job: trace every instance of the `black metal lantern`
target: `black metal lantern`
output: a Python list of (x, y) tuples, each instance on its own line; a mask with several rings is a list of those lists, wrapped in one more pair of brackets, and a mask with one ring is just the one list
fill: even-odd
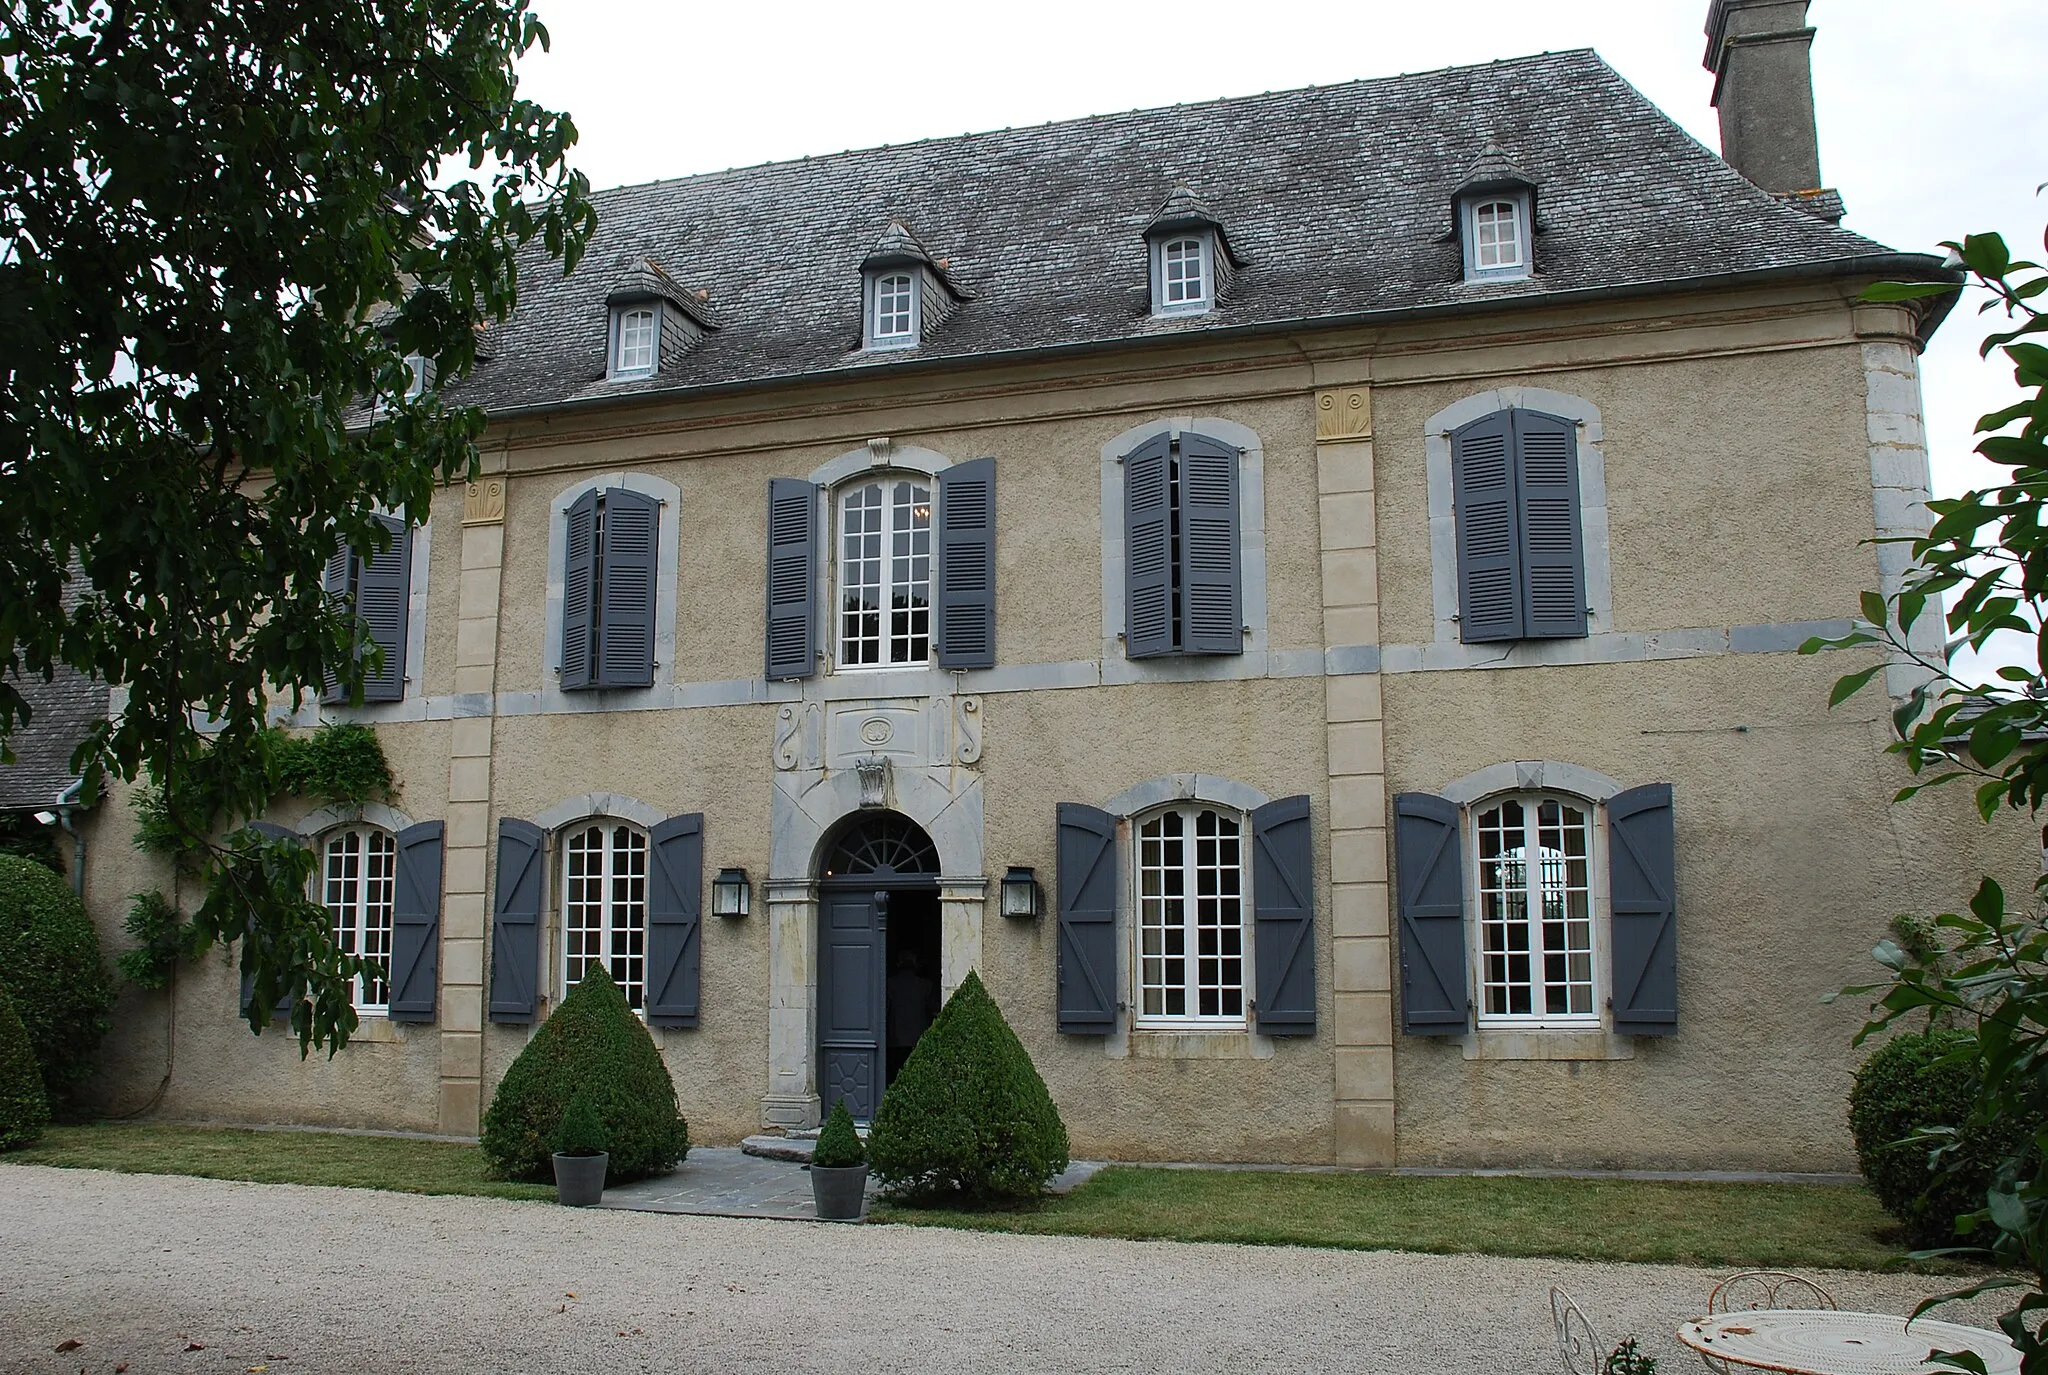
[(1032, 868), (1024, 866), (1010, 866), (1001, 882), (1000, 909), (1002, 917), (1019, 919), (1035, 919), (1042, 914), (1041, 890)]
[(713, 911), (716, 916), (730, 918), (744, 918), (750, 914), (750, 883), (745, 868), (729, 867), (720, 870), (712, 883)]

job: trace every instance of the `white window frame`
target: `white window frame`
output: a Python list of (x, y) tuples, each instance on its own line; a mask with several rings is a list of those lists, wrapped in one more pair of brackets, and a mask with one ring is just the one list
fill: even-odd
[[(914, 265), (876, 269), (867, 274), (864, 308), (864, 344), (869, 350), (882, 351), (917, 347), (921, 340), (922, 320), (922, 273)], [(890, 311), (891, 320), (901, 317), (907, 319), (907, 328), (886, 334), (881, 331), (885, 285), (898, 280), (905, 282), (907, 291), (904, 312)]]
[[(1249, 1029), (1255, 986), (1253, 961), (1254, 935), (1250, 823), (1248, 814), (1236, 808), (1200, 799), (1150, 809), (1129, 818), (1127, 843), (1130, 848), (1130, 961), (1132, 1028), (1141, 1031), (1243, 1031)], [(1198, 1008), (1202, 957), (1199, 947), (1199, 854), (1195, 829), (1202, 813), (1210, 813), (1236, 827), (1237, 932), (1237, 982), (1218, 986), (1237, 990), (1238, 1011), (1233, 1014), (1147, 1012), (1146, 995), (1148, 985), (1146, 934), (1155, 924), (1170, 932), (1172, 925), (1147, 922), (1145, 830), (1173, 812), (1184, 818), (1180, 931), (1189, 939), (1183, 946), (1184, 967), (1180, 987)]]
[[(1464, 819), (1464, 860), (1469, 908), (1466, 926), (1475, 1023), (1479, 1030), (1601, 1030), (1605, 1024), (1611, 977), (1608, 948), (1608, 908), (1603, 804), (1583, 796), (1554, 789), (1495, 792), (1466, 805)], [(1481, 869), (1481, 818), (1488, 812), (1510, 802), (1524, 806), (1526, 828), (1536, 825), (1533, 811), (1544, 802), (1555, 802), (1584, 814), (1586, 830), (1587, 957), (1590, 976), (1589, 1011), (1552, 1013), (1540, 1009), (1548, 982), (1543, 979), (1543, 921), (1530, 922), (1531, 1012), (1525, 1013), (1489, 1012), (1487, 1003), (1486, 896)]]
[(432, 363), (422, 353), (405, 354), (404, 362), (408, 370), (409, 378), (403, 398), (412, 401), (422, 396), (428, 388), (433, 369)]
[[(658, 372), (661, 350), (662, 314), (659, 302), (640, 301), (614, 308), (611, 315), (608, 378), (613, 381), (646, 379)], [(650, 346), (645, 366), (624, 366), (627, 321), (639, 315), (648, 315), (650, 322)]]
[[(556, 993), (565, 998), (592, 962), (601, 962), (626, 994), (628, 1004), (643, 1018), (647, 978), (648, 896), (651, 879), (651, 848), (647, 828), (612, 817), (590, 816), (563, 828), (557, 839), (559, 919), (559, 951), (555, 969)], [(572, 926), (578, 908), (592, 906), (592, 899), (576, 892), (576, 883), (596, 881), (597, 924)], [(599, 833), (598, 866), (594, 873), (578, 861), (579, 845), (592, 831)], [(574, 949), (573, 935), (594, 931), (598, 939), (597, 954)], [(638, 866), (621, 865), (622, 852), (637, 852)], [(637, 844), (621, 843), (622, 835)]]
[[(1533, 252), (1533, 227), (1531, 223), (1529, 195), (1510, 192), (1476, 195), (1463, 201), (1460, 211), (1466, 280), (1480, 281), (1524, 279), (1532, 274)], [(1480, 263), (1479, 211), (1503, 205), (1511, 208), (1518, 255), (1513, 263), (1484, 266)]]
[[(1162, 235), (1154, 240), (1152, 252), (1153, 312), (1154, 316), (1177, 316), (1207, 313), (1214, 307), (1216, 282), (1215, 265), (1215, 236), (1211, 233), (1194, 232)], [(1201, 290), (1198, 295), (1178, 301), (1169, 301), (1168, 263), (1170, 251), (1185, 243), (1195, 245)]]
[[(359, 1014), (388, 1016), (390, 964), (393, 933), (397, 859), (396, 836), (389, 830), (377, 825), (363, 824), (335, 828), (319, 836), (318, 862), (311, 879), (312, 899), (328, 912), (331, 933), (344, 953), (382, 957), (386, 969), (383, 979), (360, 976), (351, 983), (350, 1001)], [(354, 872), (336, 872), (336, 862), (348, 856), (336, 850), (352, 839), (357, 841)], [(383, 862), (382, 875), (372, 875), (372, 849)]]
[[(936, 549), (935, 497), (939, 486), (935, 476), (891, 469), (862, 474), (832, 490), (832, 594), (828, 607), (834, 662), (840, 670), (922, 668), (933, 661), (936, 650), (936, 609), (933, 583)], [(859, 662), (848, 651), (854, 637), (848, 636), (844, 600), (849, 585), (848, 516), (853, 498), (879, 486), (882, 529), (861, 536), (879, 542), (879, 584), (855, 583), (876, 588), (880, 603), (879, 658)], [(924, 594), (924, 655), (916, 656), (910, 648), (918, 637), (914, 629), (901, 638), (893, 633), (891, 601), (899, 590), (914, 592), (921, 584)], [(910, 536), (910, 561), (923, 560), (924, 579), (912, 576), (899, 583), (896, 578), (895, 536), (900, 533)], [(910, 511), (911, 528), (899, 533), (894, 522), (899, 509)], [(894, 488), (905, 483), (910, 489), (907, 505), (898, 501)], [(917, 535), (924, 535), (924, 553), (917, 554)], [(897, 639), (904, 639), (904, 657), (897, 657)]]

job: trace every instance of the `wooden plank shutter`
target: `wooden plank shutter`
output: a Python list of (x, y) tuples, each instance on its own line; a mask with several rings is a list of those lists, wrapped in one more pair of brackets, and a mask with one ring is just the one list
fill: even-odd
[(649, 1025), (693, 1028), (699, 1025), (703, 835), (703, 814), (695, 813), (670, 817), (651, 828), (649, 838), (651, 857), (649, 882), (645, 1014)]
[(600, 492), (591, 489), (578, 497), (568, 510), (565, 524), (561, 659), (558, 686), (564, 690), (581, 690), (593, 686), (598, 566), (598, 527)]
[(1524, 596), (1511, 411), (1498, 411), (1462, 427), (1452, 435), (1454, 501), (1457, 539), (1461, 639), (1468, 643), (1522, 638)]
[(412, 825), (397, 833), (388, 990), (388, 1017), (394, 1022), (429, 1023), (435, 1020), (443, 878), (444, 822), (433, 820)]
[(766, 677), (771, 680), (807, 678), (816, 672), (815, 609), (817, 496), (815, 485), (807, 481), (777, 478), (769, 483), (766, 649)]
[(1269, 802), (1251, 813), (1256, 977), (1256, 1027), (1260, 1033), (1277, 1036), (1313, 1036), (1316, 1026), (1313, 835), (1308, 795), (1298, 795)]
[(1404, 1033), (1423, 1035), (1458, 1035), (1467, 1029), (1470, 999), (1466, 968), (1466, 942), (1459, 807), (1443, 798), (1423, 793), (1406, 793), (1395, 796), (1397, 890)]
[(366, 671), (363, 680), (363, 701), (372, 702), (400, 701), (404, 697), (412, 540), (410, 523), (382, 514), (375, 519), (391, 536), (386, 548), (358, 566), (355, 579), (354, 605), (363, 636), (381, 652), (381, 664), (374, 673)]
[[(338, 541), (323, 569), (322, 589), (326, 597), (345, 604), (349, 603), (355, 563), (354, 554), (345, 542)], [(325, 675), (320, 700), (325, 704), (346, 703), (348, 695), (338, 674), (330, 667)]]
[(995, 459), (981, 458), (942, 471), (937, 475), (939, 529), (936, 609), (938, 665), (944, 669), (980, 669), (994, 666), (995, 600)]
[[(281, 842), (301, 847), (305, 845), (305, 840), (294, 831), (266, 819), (248, 822), (247, 828), (263, 837), (266, 841)], [(301, 999), (302, 989), (296, 991), (288, 986), (273, 1008), (273, 1019), (288, 1020), (295, 1006)], [(243, 1017), (247, 1016), (254, 988), (253, 977), (245, 967), (241, 979), (239, 1004)]]
[(1061, 803), (1056, 808), (1058, 1031), (1073, 1035), (1106, 1035), (1115, 1029), (1118, 1011), (1115, 918), (1117, 884), (1116, 819), (1107, 812), (1083, 804)]
[(1671, 784), (1657, 783), (1626, 790), (1608, 801), (1609, 879), (1614, 987), (1612, 998), (1614, 1031), (1636, 1035), (1672, 1035), (1677, 1029), (1677, 934), (1675, 916), (1675, 851)]
[(620, 487), (604, 492), (599, 542), (599, 629), (597, 637), (597, 687), (650, 687), (654, 680), (655, 615), (660, 501), (650, 496)]
[(1239, 449), (1192, 432), (1179, 438), (1182, 626), (1180, 640), (1182, 651), (1193, 654), (1240, 654), (1243, 650), (1239, 500)]
[(1172, 552), (1171, 440), (1162, 434), (1136, 448), (1124, 458), (1126, 575), (1126, 655), (1133, 660), (1177, 651), (1178, 608), (1175, 603), (1175, 570)]
[(1587, 636), (1587, 615), (1577, 451), (1577, 427), (1574, 422), (1538, 411), (1513, 411), (1520, 515), (1520, 550), (1525, 591), (1523, 632), (1527, 637), (1570, 638)]
[(546, 836), (539, 827), (519, 818), (502, 818), (500, 823), (492, 929), (490, 1020), (501, 1023), (530, 1023), (536, 1014), (540, 951), (540, 921)]

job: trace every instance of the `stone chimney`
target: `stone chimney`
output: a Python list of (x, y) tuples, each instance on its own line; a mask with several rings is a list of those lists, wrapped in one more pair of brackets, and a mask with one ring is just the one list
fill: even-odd
[(1706, 31), (1709, 40), (1703, 64), (1717, 77), (1712, 102), (1719, 113), (1723, 159), (1761, 188), (1788, 199), (1815, 194), (1821, 187), (1810, 53), (1815, 30), (1806, 24), (1809, 0), (1712, 0)]

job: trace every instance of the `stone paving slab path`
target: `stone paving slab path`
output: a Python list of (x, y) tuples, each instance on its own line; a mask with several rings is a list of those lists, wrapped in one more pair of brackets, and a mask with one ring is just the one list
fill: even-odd
[[(784, 1159), (764, 1158), (737, 1148), (693, 1147), (684, 1162), (671, 1174), (606, 1188), (601, 1207), (634, 1211), (815, 1221), (815, 1208), (807, 1167)], [(1053, 1193), (1067, 1193), (1105, 1166), (1098, 1162), (1075, 1162), (1049, 1185)], [(875, 1191), (871, 1180), (868, 1197), (872, 1200)]]
[[(638, 1212), (0, 1164), (0, 1373), (34, 1375), (194, 1373), (416, 1372), (923, 1372), (1401, 1372), (1405, 1375), (1550, 1375), (1559, 1369), (1549, 1329), (1547, 1286), (1565, 1284), (1611, 1341), (1634, 1331), (1673, 1375), (1698, 1368), (1670, 1334), (1702, 1305), (1715, 1274), (1686, 1268), (998, 1235), (912, 1227), (836, 1226)], [(1899, 1313), (1944, 1284), (1938, 1277), (1823, 1274), (1845, 1307)], [(1983, 1324), (1995, 1306), (1982, 1301), (1950, 1316)]]

